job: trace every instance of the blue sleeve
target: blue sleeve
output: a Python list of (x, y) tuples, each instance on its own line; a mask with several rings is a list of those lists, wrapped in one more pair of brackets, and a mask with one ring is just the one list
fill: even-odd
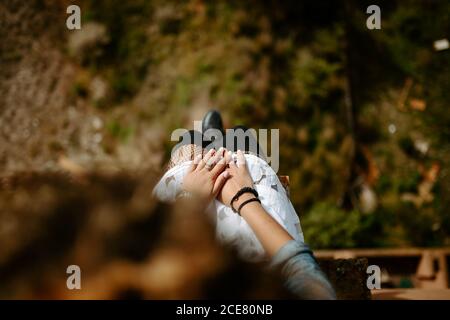
[(275, 255), (272, 259), (270, 264), (271, 268), (276, 268), (281, 269), (282, 276), (286, 279), (285, 285), (289, 290), (302, 299), (316, 299), (323, 300), (336, 299), (336, 293), (325, 275), (321, 270), (316, 261), (310, 248), (304, 243), (293, 240), (285, 244)]

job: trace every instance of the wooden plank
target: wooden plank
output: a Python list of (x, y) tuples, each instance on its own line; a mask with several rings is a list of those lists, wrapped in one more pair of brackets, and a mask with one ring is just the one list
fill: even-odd
[(439, 254), (450, 255), (450, 247), (443, 247), (441, 248), (391, 248), (369, 249), (350, 249), (328, 250), (315, 250), (314, 253), (317, 258), (345, 258), (368, 257), (420, 257), (425, 251), (430, 252), (434, 254)]
[(379, 290), (372, 290), (372, 300), (450, 300), (450, 289), (381, 289)]

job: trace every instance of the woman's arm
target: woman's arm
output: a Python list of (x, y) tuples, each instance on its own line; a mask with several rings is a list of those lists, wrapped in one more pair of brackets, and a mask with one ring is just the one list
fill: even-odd
[[(290, 234), (269, 214), (266, 211), (259, 202), (251, 202), (243, 207), (240, 213), (252, 229), (268, 255), (271, 259), (288, 241), (294, 240)], [(245, 201), (255, 197), (251, 194), (244, 194), (233, 204), (237, 208)]]
[[(306, 244), (295, 241), (283, 227), (264, 209), (260, 203), (256, 202), (250, 202), (242, 207), (240, 213), (250, 226), (261, 243), (267, 254), (271, 259), (271, 266), (274, 268), (279, 268), (286, 279), (286, 287), (300, 298), (305, 299), (335, 299), (336, 295), (331, 285), (319, 267), (310, 249)], [(232, 160), (227, 171), (229, 173), (227, 181), (223, 187), (218, 197), (224, 204), (229, 205), (231, 200), (238, 191), (245, 187), (253, 187), (253, 182), (247, 168), (245, 158), (242, 152), (238, 150), (237, 157), (237, 167)], [(244, 193), (237, 201), (233, 203), (233, 208), (238, 208), (246, 201), (256, 197), (252, 193)]]
[[(293, 239), (285, 229), (269, 214), (266, 211), (259, 202), (250, 202), (243, 207), (240, 213), (252, 229), (269, 257), (273, 257), (285, 244)], [(221, 191), (218, 198), (223, 203), (229, 206), (232, 198), (242, 187), (253, 187), (253, 182), (247, 168), (244, 154), (240, 150), (237, 153), (237, 165), (229, 159), (231, 155), (227, 154), (227, 159), (229, 163), (229, 167), (226, 171), (229, 173), (227, 181)], [(243, 193), (238, 200), (233, 203), (234, 208), (238, 208), (243, 202), (256, 197), (252, 194), (248, 193)]]

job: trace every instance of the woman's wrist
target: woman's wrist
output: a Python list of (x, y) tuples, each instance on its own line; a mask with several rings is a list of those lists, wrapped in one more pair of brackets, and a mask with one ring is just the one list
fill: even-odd
[(242, 198), (243, 195), (251, 193), (249, 194), (251, 194), (255, 197), (253, 198), (258, 198), (258, 194), (256, 190), (253, 188), (248, 186), (240, 188), (233, 197), (230, 202), (230, 204), (232, 208), (235, 213), (238, 213), (238, 208), (235, 208), (234, 204), (240, 199), (238, 198)]
[[(233, 203), (233, 207), (237, 210), (243, 203), (249, 200), (257, 198), (251, 193), (245, 193), (241, 195), (238, 200), (237, 200)], [(254, 208), (262, 205), (257, 201), (253, 201), (255, 202), (250, 202), (246, 204), (241, 208), (240, 215), (242, 216), (243, 213), (248, 211), (248, 209)]]
[(233, 202), (233, 206), (235, 209), (239, 208), (240, 205), (244, 202), (250, 199), (255, 198), (255, 196), (251, 193), (245, 193), (241, 195), (237, 200)]

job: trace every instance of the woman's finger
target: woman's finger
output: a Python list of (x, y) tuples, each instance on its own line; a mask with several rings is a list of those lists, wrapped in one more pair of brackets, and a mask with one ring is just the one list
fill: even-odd
[(214, 167), (219, 161), (222, 157), (224, 149), (225, 148), (221, 148), (210, 157), (208, 158), (210, 159), (205, 160), (206, 163), (205, 168), (210, 171), (214, 168)]
[(220, 161), (222, 157), (223, 158), (224, 151), (226, 151), (222, 146), (215, 154), (214, 156), (210, 158), (210, 159), (207, 163), (208, 165), (208, 163), (212, 166), (213, 166)]
[(232, 156), (232, 152), (230, 151), (226, 151), (224, 156), (226, 161), (227, 166), (233, 161)]
[(202, 157), (202, 155), (200, 154), (196, 156), (193, 161), (189, 167), (188, 173), (189, 172), (190, 172), (194, 171), (197, 167)]
[(213, 150), (212, 148), (211, 151), (210, 149), (199, 163), (196, 169), (197, 171), (202, 170), (205, 166), (207, 162), (215, 152), (214, 148)]
[(213, 168), (211, 171), (211, 173), (214, 179), (225, 170), (227, 164), (226, 159), (226, 157), (222, 157)]
[(227, 171), (223, 171), (217, 178), (214, 184), (213, 189), (213, 193), (214, 197), (217, 195), (222, 188), (226, 181), (230, 176), (229, 172)]
[(231, 155), (231, 159), (229, 163), (229, 167), (230, 171), (234, 171), (238, 169), (237, 168), (235, 161)]
[(246, 160), (244, 155), (242, 151), (240, 150), (238, 150), (237, 153), (237, 165), (238, 167), (241, 171), (246, 169)]

